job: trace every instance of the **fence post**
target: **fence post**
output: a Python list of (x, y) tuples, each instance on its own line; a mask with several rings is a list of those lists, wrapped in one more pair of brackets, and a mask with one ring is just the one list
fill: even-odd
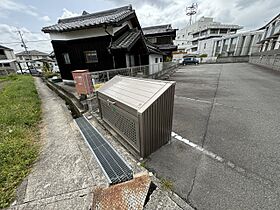
[(107, 72), (107, 78), (109, 82), (110, 79), (109, 72)]

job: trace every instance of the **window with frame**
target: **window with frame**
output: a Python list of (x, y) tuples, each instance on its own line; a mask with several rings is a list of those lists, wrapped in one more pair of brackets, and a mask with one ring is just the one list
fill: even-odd
[(157, 38), (155, 37), (148, 37), (147, 39), (152, 43), (156, 43), (157, 42)]
[(160, 62), (163, 62), (163, 60), (164, 59), (160, 58)]
[(158, 63), (158, 58), (155, 58), (155, 63)]
[(220, 34), (224, 34), (228, 33), (228, 29), (220, 29)]
[(84, 51), (85, 58), (85, 62), (88, 63), (96, 63), (98, 62), (97, 51), (95, 50), (91, 50), (93, 51)]
[(64, 63), (67, 64), (71, 64), (70, 58), (68, 53), (63, 53), (62, 56), (63, 54)]

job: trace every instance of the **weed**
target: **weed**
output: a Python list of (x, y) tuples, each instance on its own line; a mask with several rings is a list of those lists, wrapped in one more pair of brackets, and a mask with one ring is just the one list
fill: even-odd
[(161, 185), (163, 189), (169, 191), (167, 190), (172, 190), (173, 189), (173, 185), (172, 181), (164, 178), (162, 179), (161, 180)]
[(40, 102), (34, 83), (32, 76), (18, 75), (11, 75), (13, 76), (2, 77), (1, 80), (5, 80), (5, 86), (0, 91), (0, 208), (7, 207), (13, 201), (17, 187), (28, 174), (33, 163), (36, 159), (38, 155), (39, 147), (38, 141), (39, 137), (39, 131), (38, 124), (40, 120), (41, 113), (40, 106)]

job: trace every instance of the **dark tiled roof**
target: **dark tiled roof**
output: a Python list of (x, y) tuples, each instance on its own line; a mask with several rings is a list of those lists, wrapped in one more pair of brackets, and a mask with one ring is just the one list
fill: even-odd
[(89, 14), (83, 13), (83, 15), (75, 17), (63, 19), (60, 19), (57, 24), (43, 28), (42, 31), (46, 33), (53, 32), (61, 32), (68, 31), (77, 30), (85, 28), (89, 28), (102, 25), (103, 24), (109, 24), (111, 25), (116, 24), (131, 15), (135, 13), (131, 6), (130, 5), (128, 6), (122, 7), (96, 13)]
[(161, 51), (158, 47), (150, 42), (146, 39), (145, 38), (145, 42), (149, 52), (149, 54), (156, 54), (165, 55), (165, 53)]
[(176, 29), (172, 29), (171, 24), (166, 24), (168, 25), (163, 25), (153, 26), (142, 28), (144, 35), (157, 34), (161, 33), (172, 32), (176, 31)]
[[(28, 53), (30, 56), (40, 56), (38, 55), (43, 56), (48, 56), (49, 54), (35, 50), (32, 50), (28, 51)], [(23, 52), (16, 53), (16, 56), (24, 56), (28, 54), (25, 52), (26, 51), (21, 51)]]
[(176, 46), (172, 44), (159, 44), (161, 45), (157, 45), (160, 50), (177, 50), (177, 46)]
[(6, 47), (2, 45), (0, 45), (0, 49), (13, 50), (10, 48)]
[(136, 42), (141, 36), (141, 31), (137, 30), (130, 30), (126, 32), (115, 41), (112, 44), (111, 49), (130, 49)]

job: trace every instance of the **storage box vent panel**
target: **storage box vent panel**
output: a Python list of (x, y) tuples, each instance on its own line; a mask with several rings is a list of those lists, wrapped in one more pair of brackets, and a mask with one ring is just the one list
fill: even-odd
[(108, 122), (111, 126), (113, 126), (119, 130), (124, 136), (125, 134), (126, 139), (130, 141), (133, 145), (137, 146), (137, 141), (136, 122), (124, 115), (121, 115), (119, 112), (115, 111), (116, 108), (108, 106), (105, 102), (101, 101), (101, 106), (103, 117), (104, 120)]

